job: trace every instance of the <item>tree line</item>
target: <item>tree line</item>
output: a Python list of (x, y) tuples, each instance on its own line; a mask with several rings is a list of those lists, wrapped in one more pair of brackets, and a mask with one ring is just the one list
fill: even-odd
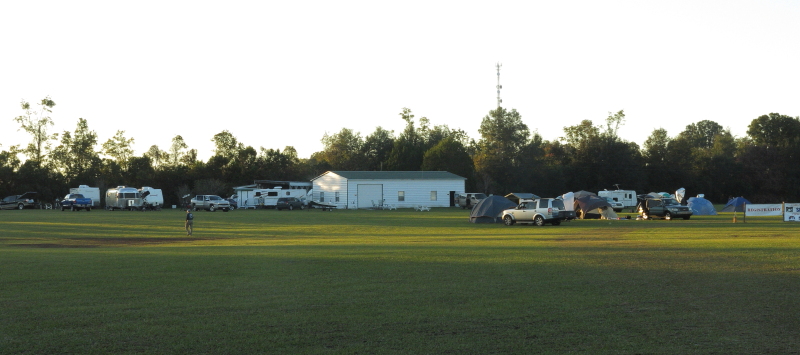
[(307, 181), (329, 170), (392, 171), (448, 171), (467, 178), (467, 191), (504, 195), (511, 192), (531, 192), (543, 196), (554, 196), (577, 190), (596, 191), (618, 187), (643, 193), (654, 191), (673, 191), (683, 186), (689, 195), (703, 193), (711, 202), (721, 203), (733, 196), (745, 196), (753, 202), (800, 201), (800, 118), (771, 113), (752, 119), (745, 137), (735, 137), (717, 122), (704, 120), (689, 125), (676, 136), (670, 137), (664, 128), (655, 129), (642, 146), (619, 137), (618, 131), (625, 123), (625, 112), (610, 113), (600, 125), (586, 119), (574, 126), (564, 127), (564, 135), (552, 141), (545, 140), (523, 122), (519, 111), (498, 107), (482, 118), (477, 141), (462, 130), (433, 124), (425, 117), (417, 119), (406, 107), (399, 114), (406, 127), (396, 134), (379, 126), (366, 136), (349, 128), (322, 137), (323, 149), (302, 160), (291, 145), (281, 149), (254, 148), (238, 141), (227, 129), (213, 136), (214, 155), (202, 162), (179, 134), (174, 137), (164, 150), (155, 144), (140, 156), (134, 155), (135, 138), (128, 138), (122, 130), (102, 143), (84, 118), (79, 118), (74, 131), (50, 132), (53, 122), (50, 116), (56, 104), (49, 96), (34, 105), (22, 100), (22, 114), (13, 119), (32, 138), (27, 146), (12, 146), (0, 151), (0, 193), (4, 196), (36, 190), (42, 202), (61, 197), (71, 188), (87, 184), (105, 190), (119, 185), (156, 187), (165, 190), (165, 204), (178, 204), (182, 196), (189, 194), (231, 195), (233, 186), (252, 184), (255, 179)]

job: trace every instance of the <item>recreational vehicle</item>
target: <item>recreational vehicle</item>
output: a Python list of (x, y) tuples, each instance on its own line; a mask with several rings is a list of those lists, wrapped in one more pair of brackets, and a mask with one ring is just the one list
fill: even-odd
[(160, 208), (164, 203), (163, 193), (161, 189), (157, 189), (150, 187), (146, 186), (139, 189), (139, 191), (142, 197), (143, 203), (151, 207)]
[(108, 189), (105, 196), (105, 207), (107, 210), (122, 209), (136, 210), (141, 209), (143, 204), (140, 192), (136, 188), (124, 186), (119, 186), (115, 188)]
[(303, 201), (310, 199), (310, 195), (312, 186), (311, 182), (282, 181), (264, 180), (256, 180), (253, 185), (234, 187), (235, 195), (235, 199), (239, 208), (275, 208), (279, 198), (293, 197)]
[(100, 189), (97, 187), (90, 187), (87, 185), (79, 185), (79, 188), (70, 188), (69, 193), (72, 194), (80, 194), (87, 198), (92, 199), (92, 207), (96, 208), (101, 206), (100, 197)]
[(638, 202), (636, 192), (632, 190), (606, 190), (598, 192), (598, 196), (610, 199), (610, 200), (622, 203), (624, 208), (630, 209), (632, 210), (636, 208)]

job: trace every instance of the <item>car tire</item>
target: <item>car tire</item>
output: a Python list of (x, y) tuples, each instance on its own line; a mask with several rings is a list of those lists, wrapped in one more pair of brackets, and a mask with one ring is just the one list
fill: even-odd
[(19, 211), (20, 210), (24, 209), (24, 205), (23, 204), (19, 204), (18, 207)]
[(91, 207), (87, 207), (84, 209), (88, 212), (92, 211), (91, 210)]
[(65, 211), (65, 208), (62, 204), (61, 209), (61, 211)]
[(511, 226), (515, 224), (515, 222), (511, 216), (507, 215), (503, 218), (503, 220), (505, 225), (507, 226)]
[(672, 216), (670, 212), (665, 212), (665, 215), (664, 216), (666, 220), (671, 220), (672, 218)]
[(229, 212), (230, 210), (230, 208), (223, 208), (223, 212)]
[(291, 211), (292, 209), (293, 211), (293, 205), (289, 205), (288, 209)]
[(216, 211), (216, 207), (214, 205), (210, 205), (209, 207), (209, 211), (211, 212), (215, 212)]
[(73, 204), (70, 208), (70, 210), (74, 212), (75, 210), (76, 212), (76, 209), (74, 205)]
[(305, 205), (300, 205), (300, 209), (303, 210), (305, 209)]
[(683, 219), (685, 220), (689, 220), (691, 216), (684, 216)]
[(537, 216), (533, 218), (535, 219), (533, 221), (534, 225), (539, 226), (543, 226), (544, 224), (544, 219), (542, 216), (538, 215)]

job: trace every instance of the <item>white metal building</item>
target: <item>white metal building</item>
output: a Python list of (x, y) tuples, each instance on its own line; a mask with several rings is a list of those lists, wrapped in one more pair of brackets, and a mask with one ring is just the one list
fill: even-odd
[(465, 191), (465, 178), (445, 171), (329, 171), (313, 179), (313, 200), (336, 205), (339, 208), (355, 209), (360, 208), (370, 208), (377, 204), (392, 205), (399, 208), (412, 208), (417, 206), (438, 207), (446, 207), (455, 206), (455, 195)]

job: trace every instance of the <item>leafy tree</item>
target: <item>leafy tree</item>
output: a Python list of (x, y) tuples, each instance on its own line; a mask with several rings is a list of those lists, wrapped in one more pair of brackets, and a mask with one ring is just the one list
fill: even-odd
[(148, 157), (154, 167), (161, 167), (162, 165), (166, 165), (169, 160), (169, 154), (158, 147), (158, 145), (152, 145), (143, 155), (144, 157)]
[(181, 135), (176, 135), (172, 140), (169, 152), (167, 155), (167, 164), (171, 166), (177, 166), (182, 164), (186, 164), (186, 159), (188, 146)]
[(386, 130), (379, 126), (376, 128), (374, 132), (366, 137), (361, 147), (360, 155), (364, 158), (364, 162), (363, 169), (369, 171), (379, 171), (383, 170), (383, 164), (387, 161), (394, 146), (394, 140), (393, 131)]
[(106, 141), (102, 146), (103, 152), (104, 154), (113, 158), (118, 165), (125, 166), (128, 160), (133, 156), (134, 152), (133, 150), (134, 138), (125, 138), (123, 130), (118, 130), (114, 136)]
[(684, 131), (679, 134), (678, 138), (686, 140), (692, 147), (699, 148), (709, 148), (713, 146), (716, 137), (721, 134), (731, 134), (716, 122), (708, 120), (704, 120), (697, 123), (687, 125)]
[(768, 115), (762, 115), (752, 121), (748, 127), (747, 134), (755, 144), (770, 147), (786, 147), (797, 146), (800, 142), (800, 117), (794, 118), (776, 113), (771, 113)]
[(220, 157), (227, 162), (236, 158), (239, 150), (243, 149), (243, 145), (233, 136), (231, 132), (225, 130), (213, 136), (213, 140), (215, 147), (215, 155)]
[(520, 166), (520, 159), (522, 150), (528, 142), (530, 132), (528, 126), (522, 122), (521, 115), (514, 109), (508, 111), (500, 106), (483, 118), (479, 131), (481, 138), (476, 145), (476, 151), (473, 158), (476, 172), (476, 180), (480, 189), (488, 193), (497, 193), (508, 192), (519, 184), (517, 173)]
[(364, 142), (359, 133), (347, 128), (343, 128), (340, 132), (332, 135), (325, 134), (321, 140), (324, 147), (322, 152), (318, 157), (328, 163), (334, 170), (362, 170), (363, 168), (365, 159), (363, 155), (362, 148)]
[(464, 145), (453, 137), (449, 137), (442, 140), (424, 154), (423, 162), (421, 168), (425, 171), (447, 171), (466, 178), (470, 181), (473, 177), (474, 171), (474, 164)]
[[(386, 162), (387, 170), (404, 171), (413, 171), (420, 170), (424, 154), (426, 150), (424, 146), (425, 143), (423, 134), (415, 128), (414, 117), (410, 109), (404, 107), (402, 111), (399, 115), (406, 122), (406, 126), (403, 132), (394, 140), (392, 149)], [(424, 128), (427, 124), (427, 118), (423, 117), (421, 120)]]
[(38, 165), (42, 164), (44, 156), (50, 145), (49, 141), (57, 139), (57, 134), (48, 134), (48, 126), (53, 126), (53, 122), (50, 116), (52, 109), (56, 104), (48, 95), (37, 104), (41, 107), (38, 111), (33, 110), (30, 104), (24, 100), (21, 101), (21, 107), (25, 114), (15, 117), (15, 121), (19, 123), (21, 128), (30, 134), (33, 140), (23, 151), (26, 155)]
[(63, 172), (68, 181), (77, 180), (84, 181), (97, 176), (100, 163), (99, 153), (95, 149), (97, 142), (97, 134), (88, 128), (88, 122), (80, 117), (74, 133), (64, 131), (61, 137), (61, 144), (54, 149), (52, 153), (52, 159), (61, 172)]

